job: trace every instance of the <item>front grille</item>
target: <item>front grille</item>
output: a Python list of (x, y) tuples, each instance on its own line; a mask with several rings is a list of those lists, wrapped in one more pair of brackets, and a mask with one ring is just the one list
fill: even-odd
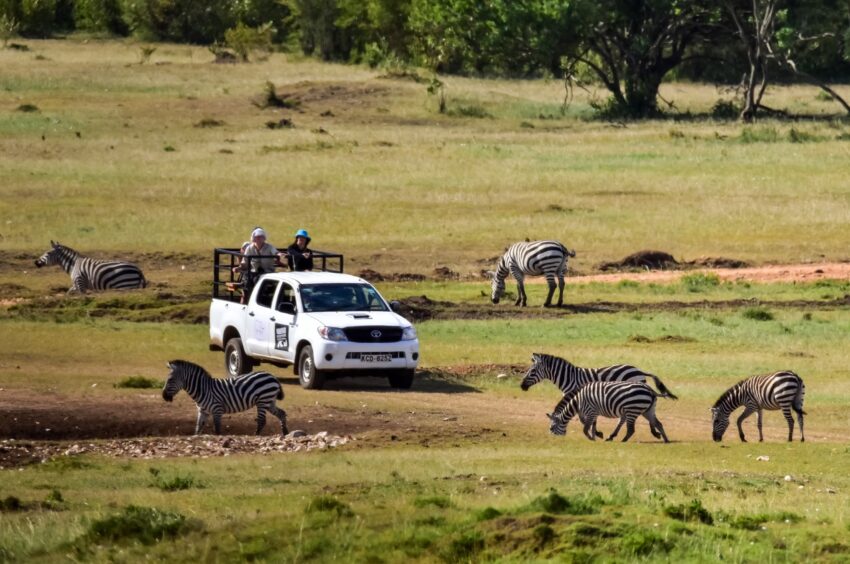
[(396, 351), (394, 352), (350, 352), (346, 354), (346, 359), (351, 359), (356, 360), (360, 359), (362, 355), (390, 355), (391, 358), (396, 359), (402, 359), (406, 357), (405, 352), (401, 351)]
[(387, 342), (396, 342), (401, 340), (403, 328), (384, 326), (365, 326), (363, 327), (354, 327), (343, 329), (348, 340), (354, 342), (372, 343)]

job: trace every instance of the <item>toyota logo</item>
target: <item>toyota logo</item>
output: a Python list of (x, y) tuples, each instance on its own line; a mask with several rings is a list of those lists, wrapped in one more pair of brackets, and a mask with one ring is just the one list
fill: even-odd
[(378, 330), (372, 330), (370, 334), (372, 338), (377, 339), (378, 339), (382, 336), (382, 332)]

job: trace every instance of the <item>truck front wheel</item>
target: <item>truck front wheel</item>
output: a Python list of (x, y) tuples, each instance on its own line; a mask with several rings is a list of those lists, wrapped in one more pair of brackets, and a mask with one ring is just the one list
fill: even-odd
[(227, 343), (225, 349), (225, 367), (228, 377), (233, 378), (249, 372), (253, 368), (254, 364), (251, 358), (247, 356), (242, 345), (240, 338), (232, 338)]
[(405, 369), (389, 375), (389, 383), (392, 388), (403, 389), (410, 389), (414, 379), (414, 369)]
[(306, 389), (320, 390), (324, 385), (324, 375), (316, 368), (314, 360), (313, 353), (311, 346), (307, 345), (301, 350), (299, 357), (299, 378), (301, 386)]

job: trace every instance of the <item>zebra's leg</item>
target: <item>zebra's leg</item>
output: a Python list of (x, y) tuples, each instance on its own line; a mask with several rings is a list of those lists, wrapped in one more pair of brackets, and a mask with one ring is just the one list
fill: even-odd
[(786, 407), (782, 409), (783, 415), (784, 415), (789, 427), (789, 433), (788, 440), (790, 443), (793, 439), (793, 433), (794, 423), (790, 407)]
[(763, 418), (763, 410), (759, 407), (757, 410), (757, 426), (759, 433), (759, 442), (763, 442), (762, 420)]
[(277, 407), (273, 402), (269, 408), (269, 411), (273, 414), (280, 420), (281, 428), (281, 434), (285, 436), (288, 432), (286, 421), (286, 412), (282, 409)]
[(265, 404), (257, 404), (257, 416), (256, 420), (257, 424), (256, 435), (260, 435), (265, 425), (266, 421), (265, 411), (269, 407)]
[(554, 277), (551, 274), (546, 276), (547, 283), (548, 287), (548, 294), (545, 302), (544, 303), (544, 307), (551, 307), (552, 298), (556, 287), (556, 285)]
[(217, 409), (212, 412), (215, 434), (217, 435), (221, 435), (221, 420), (223, 412), (219, 409)]
[[(804, 411), (801, 409), (794, 409), (797, 414), (797, 418), (800, 430), (801, 438), (801, 442), (805, 441), (803, 429), (803, 419)], [(790, 438), (789, 436), (789, 440), (791, 440)]]
[(527, 297), (525, 289), (524, 282), (522, 279), (518, 278), (517, 283), (518, 296), (515, 305), (525, 307), (527, 304)]
[(644, 417), (648, 419), (650, 423), (650, 428), (652, 433), (655, 438), (662, 438), (665, 443), (669, 443), (669, 440), (665, 432), (662, 424), (655, 414), (654, 407), (644, 413)]
[(632, 416), (627, 419), (626, 424), (626, 434), (621, 442), (627, 442), (634, 433), (635, 429), (635, 424), (636, 416)]
[(611, 441), (617, 436), (625, 421), (625, 417), (621, 417), (616, 427), (606, 440), (607, 441)]
[(207, 419), (207, 413), (199, 407), (198, 410), (198, 414), (196, 424), (195, 435), (199, 435), (205, 424)]
[(565, 285), (564, 276), (564, 272), (562, 271), (558, 273), (558, 280), (559, 296), (557, 306), (562, 308), (563, 302), (563, 294)]
[(584, 434), (591, 440), (595, 442), (596, 435), (592, 432), (596, 422), (596, 417), (589, 417), (584, 424), (583, 429)]
[(737, 425), (738, 427), (740, 440), (743, 442), (747, 442), (743, 431), (742, 424), (745, 419), (754, 413), (757, 409), (747, 406), (744, 411), (741, 415), (737, 420)]

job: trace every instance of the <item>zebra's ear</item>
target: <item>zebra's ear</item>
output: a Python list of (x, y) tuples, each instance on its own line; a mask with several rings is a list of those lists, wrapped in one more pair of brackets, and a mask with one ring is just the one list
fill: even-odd
[(532, 353), (532, 362), (538, 362), (541, 358), (541, 353)]
[(553, 421), (554, 419), (554, 415), (550, 414), (547, 413), (546, 416), (550, 421)]
[(50, 242), (52, 247), (55, 248), (59, 246), (58, 242), (54, 242), (52, 239)]

